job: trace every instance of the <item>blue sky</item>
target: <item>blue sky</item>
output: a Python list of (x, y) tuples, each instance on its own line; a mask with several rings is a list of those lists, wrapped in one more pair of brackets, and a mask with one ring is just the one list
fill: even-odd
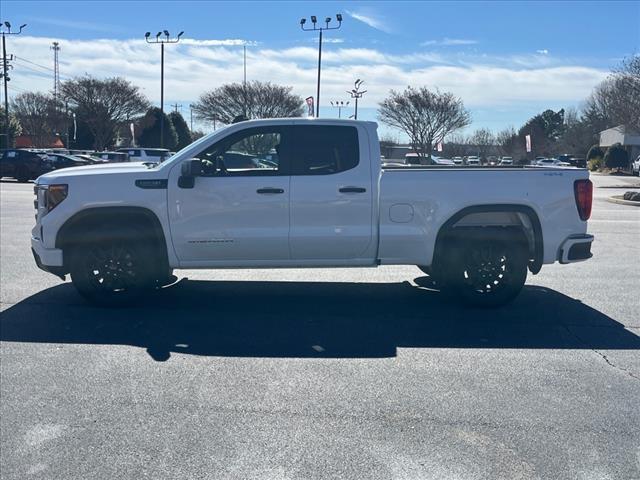
[(226, 82), (242, 80), (242, 43), (248, 44), (248, 78), (291, 85), (300, 96), (315, 95), (317, 35), (300, 31), (299, 18), (316, 15), (320, 18), (342, 12), (344, 19), (341, 29), (327, 33), (323, 51), (322, 116), (338, 115), (328, 104), (328, 100), (347, 100), (344, 92), (356, 78), (364, 78), (368, 91), (362, 102), (361, 118), (375, 119), (375, 106), (390, 90), (423, 85), (453, 92), (462, 98), (475, 120), (470, 129), (486, 126), (495, 130), (511, 125), (517, 127), (543, 108), (576, 107), (622, 58), (640, 51), (640, 2), (204, 2), (39, 2), (2, 0), (0, 20), (9, 20), (13, 25), (28, 24), (22, 35), (8, 38), (8, 53), (17, 55), (12, 76), (10, 96), (25, 90), (50, 90), (52, 54), (48, 47), (53, 40), (60, 41), (60, 68), (62, 79), (89, 73), (99, 76), (123, 75), (141, 87), (152, 101), (159, 101), (159, 49), (142, 41), (144, 31), (185, 31), (184, 42), (167, 48), (165, 103), (182, 103), (182, 112), (188, 117), (188, 105), (204, 91)]

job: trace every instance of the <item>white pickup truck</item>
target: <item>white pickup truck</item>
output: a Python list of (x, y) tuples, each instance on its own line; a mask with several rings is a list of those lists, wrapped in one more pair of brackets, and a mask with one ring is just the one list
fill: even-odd
[(592, 199), (592, 186), (586, 170), (572, 168), (381, 166), (376, 123), (350, 120), (298, 119), (272, 119), (242, 122), (222, 128), (192, 144), (161, 164), (124, 163), (62, 169), (38, 177), (35, 187), (36, 224), (32, 232), (31, 244), (37, 266), (62, 278), (69, 273), (80, 294), (97, 303), (128, 302), (152, 288), (172, 283), (174, 269), (202, 268), (371, 267), (382, 265), (417, 265), (451, 296), (477, 305), (496, 306), (514, 299), (525, 283), (527, 272), (537, 273), (543, 264), (576, 262), (590, 258), (593, 236), (586, 234)]

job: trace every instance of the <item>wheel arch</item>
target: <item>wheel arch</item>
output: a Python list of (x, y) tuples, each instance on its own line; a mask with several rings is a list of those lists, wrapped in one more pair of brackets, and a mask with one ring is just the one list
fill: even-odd
[(135, 239), (147, 241), (152, 245), (159, 260), (163, 266), (169, 267), (166, 237), (160, 221), (155, 213), (146, 207), (119, 206), (87, 208), (76, 213), (67, 220), (58, 231), (56, 236), (55, 247), (64, 250), (81, 243), (102, 240), (95, 236), (94, 232), (99, 229), (109, 228), (109, 234), (119, 238), (131, 236), (132, 227), (137, 231)]
[[(501, 225), (500, 214), (515, 214), (522, 215), (529, 222), (530, 226), (521, 220), (520, 227), (527, 238), (531, 256), (528, 267), (532, 274), (538, 273), (542, 267), (544, 251), (543, 237), (541, 224), (537, 214), (530, 206), (515, 204), (488, 204), (467, 207), (460, 210), (451, 216), (442, 226), (438, 232), (435, 245), (433, 263), (436, 263), (442, 254), (447, 242), (447, 236), (454, 232), (455, 228), (473, 226), (480, 228), (487, 226), (495, 227), (500, 226), (506, 226), (510, 227), (517, 226), (512, 223), (506, 223)], [(465, 219), (476, 218), (483, 214), (493, 214), (494, 223), (487, 225), (458, 225)]]

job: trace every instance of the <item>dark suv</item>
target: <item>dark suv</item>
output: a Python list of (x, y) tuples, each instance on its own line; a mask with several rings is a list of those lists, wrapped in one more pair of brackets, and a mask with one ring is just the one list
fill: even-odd
[(7, 149), (0, 152), (0, 177), (14, 177), (20, 182), (27, 182), (51, 170), (46, 154), (36, 152), (31, 150), (23, 149)]

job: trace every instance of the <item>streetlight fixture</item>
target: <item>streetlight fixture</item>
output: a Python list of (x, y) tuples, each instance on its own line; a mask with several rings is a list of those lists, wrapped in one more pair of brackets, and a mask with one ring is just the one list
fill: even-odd
[[(151, 32), (146, 32), (144, 36), (147, 43), (154, 44), (161, 44), (161, 113), (162, 111), (160, 122), (160, 148), (164, 147), (164, 45), (167, 44), (178, 43), (184, 32), (181, 31), (176, 38), (171, 38), (168, 30), (158, 31), (154, 39), (151, 39)], [(165, 38), (160, 37), (164, 34)]]
[(323, 31), (328, 30), (336, 30), (341, 27), (342, 19), (342, 14), (336, 14), (336, 21), (338, 22), (338, 26), (328, 26), (331, 21), (331, 17), (325, 17), (324, 26), (318, 26), (318, 21), (316, 16), (312, 16), (310, 17), (313, 27), (305, 27), (306, 23), (306, 18), (301, 18), (300, 23), (301, 29), (304, 31), (319, 31), (319, 40), (318, 63), (317, 85), (316, 106), (316, 117), (319, 117), (320, 103), (320, 89), (321, 67), (322, 40), (323, 36)]
[(351, 97), (355, 99), (355, 113), (354, 117), (357, 121), (358, 107), (358, 99), (363, 97), (362, 96), (368, 91), (365, 90), (360, 92), (360, 88), (364, 82), (363, 80), (357, 79), (354, 84), (355, 88), (350, 91), (347, 91), (348, 95), (349, 93)]
[(333, 108), (338, 108), (339, 116), (340, 119), (341, 117), (341, 112), (342, 108), (348, 108), (348, 106), (350, 103), (348, 100), (347, 102), (341, 101), (336, 101), (334, 102), (332, 101), (330, 102)]
[(2, 36), (2, 47), (3, 75), (2, 73), (4, 88), (4, 100), (5, 128), (6, 148), (9, 148), (11, 143), (10, 134), (9, 115), (8, 92), (8, 82), (10, 79), (8, 76), (8, 70), (10, 67), (8, 64), (8, 60), (6, 50), (6, 35), (19, 35), (27, 24), (22, 24), (19, 28), (19, 32), (11, 32), (11, 23), (5, 20), (3, 29), (1, 24), (0, 29)]

